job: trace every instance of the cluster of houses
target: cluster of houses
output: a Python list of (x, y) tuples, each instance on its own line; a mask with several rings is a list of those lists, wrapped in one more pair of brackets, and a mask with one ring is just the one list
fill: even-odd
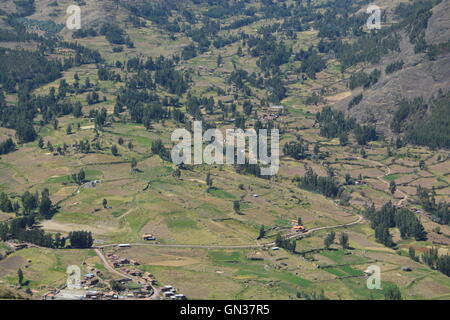
[(431, 215), (427, 212), (418, 208), (414, 207), (410, 209), (412, 210), (411, 211), (417, 214), (421, 215), (430, 219), (432, 219)]
[(51, 291), (46, 293), (43, 298), (45, 300), (85, 300), (86, 298), (86, 294), (82, 291), (73, 292), (64, 290), (53, 290)]
[(65, 55), (70, 56), (75, 54), (75, 50), (69, 48), (65, 48), (57, 47), (59, 48), (55, 48), (55, 53), (62, 55)]
[(125, 258), (121, 258), (117, 255), (113, 253), (109, 253), (106, 255), (111, 265), (112, 265), (116, 268), (118, 268), (124, 265), (133, 265), (137, 266), (141, 264), (140, 263), (132, 259)]
[[(104, 124), (103, 123), (102, 127), (109, 127), (109, 128), (113, 126), (113, 125), (112, 121), (108, 120), (106, 120)], [(94, 123), (95, 122), (95, 118), (86, 116), (84, 118), (88, 119), (90, 123)], [(93, 141), (95, 141), (94, 139)]]
[(198, 72), (204, 72), (210, 75), (211, 77), (214, 73), (214, 69), (206, 67), (207, 66), (198, 66)]
[[(125, 298), (135, 298), (142, 299), (149, 298), (153, 293), (153, 286), (157, 284), (157, 282), (153, 275), (148, 272), (145, 272), (127, 267), (131, 265), (137, 266), (141, 264), (133, 259), (123, 258), (119, 257), (116, 253), (108, 253), (106, 256), (110, 263), (116, 268), (120, 268), (121, 272), (130, 276), (131, 277), (118, 280), (118, 282), (124, 284), (131, 281), (135, 277), (137, 284), (142, 285), (142, 288), (127, 294)], [(170, 285), (166, 285), (160, 290), (164, 298), (172, 300), (186, 300), (186, 295), (179, 293), (177, 293), (175, 288)], [(155, 238), (150, 234), (146, 234), (142, 237)], [(151, 241), (155, 239), (147, 239)]]
[(86, 299), (89, 300), (108, 300), (119, 299), (119, 294), (113, 291), (109, 292), (104, 292), (93, 290), (86, 292)]
[(86, 288), (92, 287), (96, 286), (99, 282), (99, 277), (103, 276), (102, 275), (102, 272), (94, 268), (90, 268), (90, 271), (92, 272), (87, 273), (81, 281), (81, 285), (82, 285)]
[[(121, 300), (129, 300), (140, 299), (147, 300), (151, 299), (155, 292), (154, 286), (158, 284), (152, 273), (140, 271), (132, 266), (140, 266), (139, 262), (132, 259), (124, 258), (113, 252), (106, 254), (107, 259), (114, 268), (118, 268), (125, 277), (114, 281), (129, 288), (122, 292), (117, 292), (113, 290), (107, 291), (101, 289), (100, 281), (103, 274), (93, 266), (83, 263), (83, 264), (89, 272), (82, 277), (80, 284), (80, 288), (76, 290), (68, 290), (65, 286), (61, 289), (56, 289), (49, 292), (44, 295), (44, 300), (112, 300), (116, 299)], [(187, 300), (186, 296), (182, 293), (178, 293), (176, 289), (171, 285), (167, 285), (161, 288), (161, 294), (164, 299), (171, 300)], [(129, 283), (134, 283), (138, 285), (129, 286)]]
[[(139, 299), (150, 299), (153, 294), (154, 290), (152, 286), (144, 286), (144, 287), (129, 292), (124, 294), (120, 294), (114, 291), (105, 292), (94, 290), (87, 291), (85, 296), (87, 300), (101, 300), (126, 299), (130, 300)], [(122, 283), (128, 282), (132, 280), (127, 278), (126, 279), (118, 280)]]
[[(44, 300), (90, 300), (137, 299), (150, 299), (154, 293), (153, 285), (155, 285), (156, 281), (150, 273), (126, 268), (121, 268), (122, 273), (127, 273), (130, 277), (115, 280), (119, 283), (123, 285), (127, 284), (133, 281), (133, 277), (137, 279), (134, 281), (142, 287), (124, 293), (120, 293), (113, 291), (103, 291), (99, 289), (100, 277), (103, 275), (101, 271), (95, 269), (94, 267), (88, 266), (89, 273), (84, 275), (80, 283), (82, 287), (80, 290), (68, 290), (64, 289), (60, 290), (53, 290), (44, 295)], [(108, 254), (108, 259), (116, 266), (131, 265), (140, 265), (137, 261), (121, 258), (114, 254)]]
[(153, 275), (147, 272), (143, 272), (134, 268), (130, 268), (129, 266), (139, 266), (140, 264), (139, 262), (132, 259), (124, 258), (119, 257), (117, 254), (112, 253), (108, 253), (106, 256), (110, 263), (114, 268), (120, 268), (121, 272), (130, 276), (130, 279), (126, 278), (118, 281), (123, 282), (131, 281), (131, 277), (138, 278), (137, 283), (141, 285), (151, 287), (151, 285), (157, 284), (156, 278), (154, 279)]
[(32, 244), (20, 242), (13, 241), (9, 241), (5, 244), (10, 248), (9, 253), (11, 253), (19, 250), (34, 247), (38, 247)]
[(258, 119), (261, 121), (265, 120), (266, 121), (272, 121), (276, 120), (283, 114), (285, 109), (284, 106), (280, 105), (273, 105), (275, 106), (270, 106), (270, 107), (264, 110), (264, 112), (258, 115)]
[(93, 290), (74, 292), (69, 291), (65, 290), (55, 290), (45, 294), (44, 300), (106, 300), (125, 299), (148, 298), (152, 295), (152, 291), (147, 291), (140, 290), (134, 291), (125, 295), (121, 295), (114, 291), (110, 291), (106, 292), (97, 290)]
[(94, 188), (99, 184), (101, 183), (101, 180), (95, 180), (87, 182), (80, 187), (85, 188), (91, 189)]

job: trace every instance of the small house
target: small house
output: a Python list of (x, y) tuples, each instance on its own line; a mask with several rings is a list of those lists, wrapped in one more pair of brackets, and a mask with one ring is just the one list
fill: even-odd
[(367, 276), (371, 276), (374, 272), (375, 271), (371, 269), (367, 269), (363, 271), (364, 275)]
[(269, 108), (269, 113), (275, 113), (279, 114), (283, 113), (284, 109), (284, 106), (280, 105), (275, 105), (270, 107)]
[(148, 241), (152, 241), (157, 239), (151, 234), (144, 234), (143, 236), (143, 240)]
[(413, 270), (409, 267), (407, 266), (402, 266), (401, 269), (402, 271), (409, 272)]
[(161, 290), (163, 292), (168, 292), (173, 290), (174, 289), (173, 286), (169, 285), (164, 286)]
[(95, 291), (87, 291), (86, 294), (86, 298), (95, 300), (99, 298), (103, 295), (101, 292)]

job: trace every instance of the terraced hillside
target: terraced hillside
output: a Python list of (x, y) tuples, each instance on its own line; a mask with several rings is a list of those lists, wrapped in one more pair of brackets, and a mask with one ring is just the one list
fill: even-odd
[[(49, 291), (65, 285), (67, 265), (80, 265), (83, 273), (100, 272), (98, 283), (88, 288), (107, 291), (118, 289), (112, 280), (129, 277), (136, 283), (127, 292), (145, 287), (139, 282), (146, 273), (155, 279), (151, 299), (163, 297), (158, 288), (169, 283), (192, 299), (386, 299), (398, 287), (403, 299), (449, 299), (448, 252), (450, 241), (450, 168), (446, 114), (449, 104), (447, 25), (448, 0), (423, 2), (375, 1), (382, 9), (382, 29), (370, 33), (366, 28), (368, 1), (145, 1), (76, 0), (81, 7), (81, 30), (66, 29), (68, 1), (4, 1), (0, 3), (0, 240), (0, 292), (5, 297), (41, 298)], [(183, 127), (191, 130), (194, 120), (203, 120), (203, 128), (218, 128), (223, 132), (230, 128), (280, 129), (280, 169), (276, 176), (260, 176), (259, 165), (174, 165), (170, 158), (172, 131)], [(382, 289), (367, 289), (365, 271), (371, 264), (381, 267)], [(85, 246), (73, 233), (82, 230), (89, 231), (94, 241)], [(113, 255), (139, 262), (135, 266), (114, 264)], [(16, 250), (15, 242), (28, 243), (28, 248)], [(296, 232), (293, 226), (302, 224), (308, 231)], [(418, 19), (424, 24), (416, 29), (410, 24)], [(144, 241), (144, 235), (154, 235), (156, 241)], [(131, 277), (123, 268), (140, 271)], [(22, 270), (25, 281), (19, 281), (18, 270)]]

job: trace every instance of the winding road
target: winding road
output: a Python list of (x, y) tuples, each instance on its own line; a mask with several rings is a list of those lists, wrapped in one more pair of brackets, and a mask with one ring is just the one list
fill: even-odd
[[(385, 180), (384, 178), (392, 173), (390, 167), (380, 162), (373, 160), (366, 159), (359, 157), (356, 158), (359, 160), (361, 160), (374, 163), (375, 165), (379, 167), (383, 167), (386, 169), (384, 174), (376, 177), (378, 180), (385, 184), (389, 187), (390, 183)], [(396, 205), (398, 206), (402, 206), (404, 202), (408, 199), (408, 195), (402, 191), (398, 189), (397, 188), (398, 193), (403, 197), (399, 200)]]

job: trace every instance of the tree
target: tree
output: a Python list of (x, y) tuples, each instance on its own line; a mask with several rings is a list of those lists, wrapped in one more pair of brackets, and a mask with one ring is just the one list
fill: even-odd
[(416, 255), (415, 249), (413, 247), (409, 247), (408, 252), (409, 257), (413, 260), (417, 262), (419, 261), (419, 259)]
[(173, 175), (176, 179), (180, 179), (181, 175), (181, 170), (178, 168), (173, 171)]
[(134, 148), (132, 141), (129, 141), (128, 146), (128, 148), (130, 151), (133, 150), (133, 146)]
[(2, 192), (0, 194), (0, 210), (4, 212), (13, 212), (13, 206), (11, 201), (7, 195), (6, 193)]
[(385, 300), (402, 300), (402, 296), (399, 288), (395, 285), (393, 286), (388, 288), (384, 293)]
[(377, 241), (383, 244), (387, 247), (392, 247), (395, 245), (392, 239), (392, 235), (390, 233), (388, 228), (381, 224), (375, 228), (375, 237)]
[(317, 144), (315, 144), (313, 150), (314, 154), (317, 154), (315, 155), (319, 154), (320, 150), (320, 146)]
[(450, 255), (447, 254), (447, 255), (440, 256), (437, 261), (436, 267), (440, 272), (449, 277), (450, 277)]
[(117, 292), (121, 292), (126, 290), (126, 286), (115, 280), (111, 280), (110, 283), (111, 288), (112, 290)]
[(15, 150), (16, 149), (16, 145), (12, 139), (10, 138), (9, 138), (2, 142), (0, 142), (0, 155), (5, 154), (6, 154)]
[(55, 236), (54, 243), (54, 247), (57, 248), (64, 248), (65, 244), (65, 238), (60, 235), (62, 234), (58, 233)]
[(81, 185), (85, 180), (85, 174), (84, 169), (79, 169), (81, 170), (77, 173), (73, 173), (72, 175), (72, 179), (76, 184)]
[(234, 200), (236, 201), (233, 201), (233, 210), (236, 211), (234, 212), (239, 214), (241, 213), (240, 210), (240, 202), (238, 200)]
[(328, 248), (334, 243), (335, 239), (335, 232), (331, 232), (325, 237), (324, 241), (324, 245), (326, 249), (330, 249)]
[(23, 271), (19, 268), (17, 272), (18, 276), (18, 281), (19, 285), (23, 285), (24, 276), (23, 275)]
[(78, 174), (78, 181), (81, 183), (85, 181), (85, 173), (84, 169), (80, 169), (80, 170)]
[(52, 203), (49, 196), (49, 191), (46, 187), (41, 193), (41, 198), (39, 206), (39, 211), (40, 215), (47, 219), (51, 218), (53, 208)]
[(421, 170), (424, 170), (426, 165), (424, 160), (422, 158), (419, 162), (419, 166)]
[(346, 173), (345, 178), (345, 184), (348, 185), (353, 185), (355, 183), (354, 180), (349, 173)]
[(134, 158), (131, 159), (131, 164), (130, 164), (132, 169), (136, 168), (137, 166), (137, 160)]
[(301, 142), (296, 141), (292, 141), (290, 142), (285, 144), (283, 148), (283, 153), (288, 156), (290, 156), (295, 159), (297, 160), (301, 160), (306, 158), (307, 156), (307, 147)]
[(113, 145), (111, 148), (111, 152), (113, 156), (117, 156), (118, 154), (118, 149), (116, 145)]
[(26, 120), (19, 120), (19, 123), (16, 128), (16, 136), (18, 140), (22, 143), (33, 142), (37, 135), (32, 123)]
[(206, 177), (205, 181), (208, 187), (209, 190), (212, 187), (213, 183), (213, 178), (212, 180), (211, 175), (209, 171), (206, 176)]
[(283, 239), (283, 236), (282, 238), (281, 233), (278, 233), (275, 240), (275, 245), (284, 249), (292, 253), (295, 253), (296, 249), (296, 241), (294, 238), (292, 241), (289, 239)]
[(396, 184), (394, 180), (393, 180), (390, 182), (389, 189), (392, 195), (394, 195), (396, 191), (397, 188)]
[(299, 184), (297, 185), (301, 188), (312, 191), (319, 192), (328, 197), (332, 197), (333, 198), (337, 197), (341, 188), (338, 183), (335, 177), (331, 176), (332, 171), (329, 171), (329, 176), (325, 177), (321, 177), (316, 174), (310, 166), (306, 171), (305, 175), (299, 179)]
[(42, 137), (41, 136), (38, 142), (38, 147), (42, 149), (43, 149), (44, 145), (44, 141)]
[(79, 249), (92, 247), (93, 242), (92, 233), (87, 231), (74, 231), (69, 233), (69, 237), (71, 245), (74, 248), (79, 248)]
[(248, 100), (245, 100), (243, 106), (244, 112), (246, 116), (250, 116), (252, 113), (253, 107), (252, 103)]
[(347, 233), (341, 233), (339, 240), (339, 242), (343, 249), (347, 249), (349, 245), (349, 238)]
[(37, 193), (36, 195), (32, 195), (29, 191), (25, 191), (21, 198), (24, 211), (24, 214), (27, 215), (31, 213), (32, 213), (33, 210), (37, 208), (38, 204), (38, 202)]
[(364, 148), (361, 148), (360, 152), (361, 156), (365, 159), (367, 156), (366, 152)]
[(275, 241), (275, 245), (279, 247), (281, 246), (283, 239), (281, 235), (281, 233), (277, 233)]
[(0, 223), (0, 240), (3, 241), (7, 240), (7, 239), (9, 235), (9, 228), (7, 224), (5, 223)]
[(258, 240), (264, 238), (266, 233), (265, 228), (265, 226), (263, 225), (261, 225), (258, 238), (256, 239)]
[(343, 146), (347, 145), (349, 140), (348, 137), (348, 133), (344, 132), (343, 133), (339, 135), (339, 141), (341, 146)]
[(82, 107), (81, 101), (80, 103), (78, 100), (77, 104), (76, 102), (73, 108), (73, 112), (72, 110), (73, 115), (77, 118), (79, 118), (83, 116)]
[(167, 149), (165, 148), (163, 143), (162, 140), (158, 139), (152, 142), (151, 150), (152, 154), (157, 155), (159, 155), (161, 159), (165, 161), (169, 161), (170, 157), (170, 155)]
[(241, 46), (239, 46), (237, 50), (237, 54), (238, 56), (242, 56), (243, 55), (243, 51)]
[(392, 247), (395, 245), (392, 241), (392, 236), (389, 231), (389, 228), (397, 227), (400, 232), (400, 236), (404, 239), (413, 237), (418, 241), (425, 240), (427, 234), (422, 224), (415, 214), (409, 210), (404, 208), (398, 208), (393, 205), (392, 202), (388, 202), (379, 210), (377, 212), (373, 206), (366, 211), (366, 216), (370, 221), (371, 228), (375, 229), (375, 237), (377, 241), (388, 247)]

